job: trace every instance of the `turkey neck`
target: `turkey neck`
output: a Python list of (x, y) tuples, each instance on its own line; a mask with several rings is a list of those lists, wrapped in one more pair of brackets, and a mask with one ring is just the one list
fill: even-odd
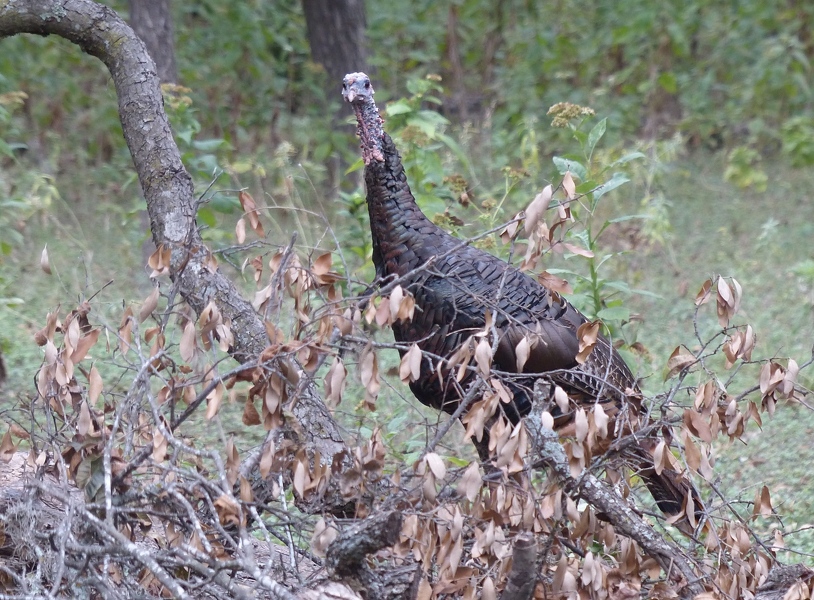
[[(439, 230), (420, 210), (412, 194), (398, 153), (390, 136), (382, 131), (377, 111), (374, 119), (367, 121), (357, 112), (359, 120), (359, 130), (363, 151), (369, 159), (365, 168), (365, 179), (367, 191), (367, 200), (373, 244), (373, 258), (377, 273), (380, 277), (392, 274), (402, 276), (421, 264), (427, 258), (421, 255), (413, 244), (418, 234), (422, 236), (438, 234)], [(378, 123), (378, 133), (374, 130)], [(376, 132), (376, 137), (370, 136)]]

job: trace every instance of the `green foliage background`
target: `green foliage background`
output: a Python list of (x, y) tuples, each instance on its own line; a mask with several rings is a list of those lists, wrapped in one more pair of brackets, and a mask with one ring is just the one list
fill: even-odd
[[(635, 214), (642, 218), (618, 221), (597, 242), (604, 307), (595, 306), (589, 268), (583, 260), (544, 257), (545, 268), (561, 269), (575, 286), (574, 302), (593, 313), (623, 305), (631, 319), (618, 319), (618, 335), (631, 345), (639, 341), (647, 351), (628, 355), (651, 388), (658, 389), (666, 358), (678, 343), (692, 343), (693, 294), (711, 272), (735, 277), (745, 286), (744, 315), (756, 329), (762, 352), (806, 360), (811, 349), (814, 298), (812, 178), (807, 169), (814, 163), (814, 93), (811, 61), (814, 56), (814, 4), (800, 0), (772, 4), (757, 0), (642, 1), (631, 10), (609, 0), (548, 2), (465, 0), (450, 2), (372, 0), (367, 3), (371, 61), (378, 100), (403, 153), (411, 183), (423, 208), (446, 226), (468, 236), (494, 227), (522, 209), (548, 181), (559, 181), (550, 157), (579, 152), (570, 130), (551, 128), (548, 107), (562, 100), (594, 108), (608, 126), (594, 159), (597, 172), (633, 150), (645, 155), (622, 169), (631, 182), (608, 195), (596, 218), (601, 222)], [(47, 312), (63, 302), (91, 295), (112, 279), (98, 299), (96, 317), (117, 324), (123, 303), (139, 302), (150, 289), (141, 246), (147, 238), (138, 214), (144, 205), (121, 134), (113, 86), (103, 65), (62, 40), (29, 36), (0, 41), (0, 345), (12, 377), (3, 392), (8, 405), (26, 395), (41, 357), (31, 338)], [(360, 281), (371, 279), (366, 211), (356, 172), (345, 173), (357, 160), (352, 126), (333, 122), (340, 107), (339, 82), (329, 82), (310, 58), (301, 6), (295, 2), (174, 1), (179, 80), (187, 89), (168, 93), (167, 105), (185, 161), (203, 194), (215, 179), (199, 218), (215, 248), (229, 248), (239, 210), (233, 194), (214, 192), (245, 187), (268, 208), (269, 243), (284, 246), (295, 229), (304, 247), (326, 246), (326, 223), (332, 223), (350, 274)], [(807, 489), (800, 469), (814, 459), (811, 441), (814, 419), (804, 406), (783, 407), (749, 447), (720, 448), (729, 483), (750, 496), (757, 480), (787, 487), (788, 528), (804, 526), (814, 511), (814, 493)], [(403, 388), (389, 392), (400, 404), (382, 405), (381, 413), (392, 412), (391, 431), (404, 430)], [(55, 275), (48, 279), (36, 265), (47, 242)], [(478, 242), (491, 252), (506, 252), (493, 235)], [(252, 293), (251, 274), (230, 271)], [(772, 439), (801, 440), (779, 449)], [(108, 3), (124, 13), (126, 2)]]

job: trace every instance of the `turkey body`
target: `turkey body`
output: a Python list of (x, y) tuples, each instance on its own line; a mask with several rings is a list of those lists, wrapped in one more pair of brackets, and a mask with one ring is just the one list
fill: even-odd
[[(399, 155), (390, 136), (383, 131), (368, 77), (360, 72), (345, 76), (343, 96), (354, 106), (365, 166), (365, 183), (373, 245), (373, 260), (379, 281), (395, 279), (414, 296), (416, 305), (413, 319), (393, 323), (394, 338), (406, 348), (416, 343), (424, 354), (418, 379), (409, 386), (422, 404), (454, 414), (468, 386), (476, 376), (470, 369), (460, 382), (446, 370), (437, 368), (438, 359), (450, 358), (472, 335), (485, 330), (488, 312), (497, 337), (491, 370), (503, 372), (513, 397), (510, 404), (500, 404), (509, 420), (515, 424), (532, 409), (534, 382), (542, 379), (565, 390), (569, 399), (567, 407), (551, 402), (550, 411), (560, 435), (572, 435), (576, 408), (589, 409), (599, 402), (620, 433), (629, 433), (638, 428), (638, 385), (629, 368), (605, 337), (600, 335), (588, 357), (581, 365), (576, 359), (579, 349), (578, 329), (587, 319), (568, 302), (513, 266), (456, 238), (431, 222), (420, 210), (410, 190)], [(664, 513), (670, 515), (681, 513), (687, 496), (692, 496), (695, 507), (701, 507), (699, 494), (681, 474), (667, 468), (656, 474), (650, 450), (658, 443), (652, 438), (643, 437), (627, 451), (626, 459), (635, 467)], [(528, 358), (519, 370), (516, 348), (524, 337), (531, 342)], [(596, 451), (604, 452), (610, 444), (610, 438)], [(476, 444), (483, 458), (483, 445)]]
[[(365, 168), (365, 179), (373, 242), (373, 259), (379, 279), (391, 276), (403, 278), (402, 287), (410, 291), (416, 302), (415, 316), (409, 321), (397, 321), (393, 326), (396, 341), (406, 344), (417, 343), (426, 354), (449, 358), (472, 335), (485, 329), (487, 312), (491, 314), (498, 339), (493, 365), (494, 370), (528, 376), (514, 378), (511, 387), (514, 397), (505, 414), (515, 423), (531, 409), (533, 382), (543, 373), (572, 396), (617, 404), (628, 390), (636, 390), (635, 380), (629, 368), (602, 336), (583, 366), (575, 360), (579, 349), (576, 329), (587, 320), (567, 302), (524, 273), (492, 255), (462, 242), (431, 222), (419, 209), (410, 191), (399, 155), (389, 135), (382, 133), (383, 162), (373, 161)], [(415, 396), (426, 405), (453, 413), (460, 400), (459, 388), (467, 386), (470, 375), (458, 384), (450, 377), (441, 378), (431, 361), (423, 360), (419, 379), (409, 385)], [(516, 348), (524, 336), (534, 341), (522, 371), (518, 374)], [(554, 418), (567, 416), (553, 408)]]

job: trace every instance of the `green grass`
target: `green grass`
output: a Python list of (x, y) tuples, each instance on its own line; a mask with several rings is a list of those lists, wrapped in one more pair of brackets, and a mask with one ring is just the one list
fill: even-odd
[[(670, 211), (671, 239), (666, 246), (648, 247), (631, 229), (614, 229), (604, 242), (609, 248), (630, 250), (610, 263), (610, 275), (660, 297), (634, 296), (626, 300), (629, 307), (644, 318), (637, 336), (650, 354), (638, 367), (648, 389), (660, 389), (667, 358), (677, 344), (696, 345), (693, 335), (694, 296), (704, 280), (714, 272), (736, 277), (744, 287), (743, 309), (738, 322), (751, 322), (759, 337), (755, 356), (794, 357), (800, 364), (809, 358), (814, 337), (814, 277), (805, 263), (813, 258), (814, 204), (808, 200), (814, 185), (814, 175), (778, 165), (771, 172), (769, 190), (763, 193), (740, 190), (722, 181), (724, 166), (721, 156), (697, 155), (677, 161), (661, 179), (663, 191), (672, 204)], [(25, 242), (0, 263), (0, 297), (22, 299), (21, 303), (0, 307), (0, 341), (10, 378), (0, 394), (7, 409), (19, 399), (30, 396), (42, 353), (31, 337), (44, 324), (45, 314), (60, 305), (63, 314), (113, 280), (95, 299), (92, 320), (117, 327), (124, 303), (139, 304), (151, 289), (140, 248), (144, 238), (136, 218), (87, 203), (68, 209), (58, 206), (48, 217), (30, 219), (24, 229)], [(814, 464), (814, 413), (800, 405), (780, 405), (774, 418), (765, 417), (762, 431), (750, 422), (746, 442), (717, 445), (717, 470), (721, 489), (731, 494), (741, 490), (743, 500), (751, 500), (761, 485), (768, 485), (786, 529), (801, 527), (814, 520), (814, 489), (808, 482), (808, 465)], [(406, 462), (415, 457), (441, 416), (421, 408), (395, 376), (385, 374), (398, 363), (394, 351), (380, 353), (380, 371), (386, 380), (375, 416), (355, 409), (360, 389), (350, 385), (340, 412), (349, 430), (360, 431), (362, 440), (376, 424), (382, 424), (388, 445)], [(257, 442), (262, 432), (247, 432), (240, 424), (239, 405), (225, 408), (226, 429), (237, 436), (242, 450)], [(608, 209), (615, 215), (639, 212), (635, 185), (622, 188)], [(707, 334), (717, 329), (713, 304), (700, 311), (699, 326)], [(788, 544), (814, 550), (814, 534), (805, 531), (789, 538)], [(39, 268), (40, 251), (47, 241), (54, 275), (47, 276)], [(190, 430), (214, 441), (218, 432), (198, 419)], [(455, 429), (447, 438), (449, 456), (460, 451), (460, 430)], [(743, 388), (753, 383), (752, 375), (744, 374)], [(350, 378), (359, 378), (349, 364)], [(813, 379), (804, 372), (803, 384)]]

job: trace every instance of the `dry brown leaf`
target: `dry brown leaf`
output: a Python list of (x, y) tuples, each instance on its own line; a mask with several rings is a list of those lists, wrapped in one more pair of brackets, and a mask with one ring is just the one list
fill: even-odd
[(370, 410), (374, 410), (376, 401), (380, 388), (380, 381), (378, 369), (378, 362), (376, 354), (370, 342), (363, 351), (360, 360), (361, 382), (365, 389), (365, 403)]
[(187, 323), (184, 329), (180, 343), (180, 355), (183, 360), (188, 363), (192, 361), (195, 355), (195, 324), (190, 319)]
[(550, 412), (544, 411), (541, 416), (541, 422), (544, 427), (549, 430), (554, 430), (554, 421), (553, 417)]
[(311, 548), (317, 556), (324, 557), (328, 547), (336, 538), (338, 534), (338, 530), (334, 527), (328, 525), (324, 518), (320, 518), (314, 528), (314, 532), (311, 539)]
[(588, 258), (593, 258), (594, 254), (591, 250), (583, 248), (574, 244), (566, 242), (562, 242), (563, 246), (569, 251), (574, 254)]
[(159, 463), (163, 462), (166, 456), (168, 446), (168, 442), (159, 429), (156, 427), (153, 433), (152, 443), (153, 447), (152, 458), (154, 462)]
[(396, 285), (392, 291), (389, 297), (389, 307), (391, 315), (398, 315), (399, 311), (400, 305), (404, 297), (404, 290), (400, 285)]
[(673, 377), (682, 371), (688, 368), (697, 362), (696, 357), (690, 353), (682, 346), (677, 346), (668, 360), (667, 367), (667, 373), (665, 376), (665, 381)]
[(264, 445), (261, 456), (259, 467), (261, 475), (264, 479), (268, 477), (274, 462), (275, 446), (272, 440), (269, 439)]
[(442, 459), (436, 452), (430, 452), (425, 456), (425, 460), (429, 468), (437, 480), (443, 480), (446, 475), (446, 468)]
[(569, 412), (569, 398), (567, 394), (564, 389), (559, 386), (555, 386), (554, 393), (554, 399), (557, 406), (560, 409), (561, 413), (565, 414)]
[(516, 362), (516, 368), (518, 373), (523, 372), (523, 368), (529, 357), (530, 353), (530, 345), (527, 335), (522, 338), (515, 348)]
[(568, 199), (571, 200), (576, 197), (575, 184), (570, 170), (567, 170), (563, 177), (562, 185)]
[(765, 517), (771, 517), (774, 512), (768, 487), (765, 485), (757, 492), (755, 500), (753, 513), (755, 516), (759, 515)]
[(9, 428), (0, 443), (0, 461), (6, 463), (10, 462), (17, 450), (16, 446), (13, 442), (11, 435), (11, 431)]
[(521, 216), (519, 212), (518, 214), (513, 217), (512, 222), (508, 225), (499, 233), (499, 237), (500, 237), (503, 244), (507, 244), (516, 237), (519, 230), (520, 222), (516, 220)]
[(340, 357), (336, 356), (325, 378), (325, 390), (326, 402), (329, 407), (333, 408), (339, 405), (345, 388), (346, 382), (347, 371)]
[(50, 275), (52, 274), (49, 257), (47, 249), (47, 243), (43, 249), (41, 254), (40, 263), (41, 268), (46, 274)]
[(473, 461), (467, 468), (462, 476), (457, 488), (459, 494), (465, 496), (470, 502), (474, 501), (482, 485), (482, 479), (480, 473), (479, 464)]
[(264, 237), (264, 230), (259, 218), (257, 206), (252, 196), (247, 191), (241, 191), (239, 194), (239, 200), (244, 211), (248, 217), (251, 227), (259, 237)]
[(712, 294), (709, 293), (712, 286), (712, 279), (707, 279), (703, 284), (701, 288), (697, 294), (695, 298), (695, 305), (700, 306), (708, 302)]
[(661, 474), (665, 467), (670, 465), (667, 462), (666, 452), (669, 452), (666, 443), (662, 438), (659, 442), (654, 452), (653, 459), (655, 471), (657, 475), (661, 475)]
[(575, 417), (575, 434), (577, 441), (581, 443), (585, 441), (589, 430), (589, 426), (586, 413), (584, 409), (580, 407), (576, 412)]
[(99, 329), (94, 329), (86, 335), (79, 339), (75, 349), (71, 354), (71, 361), (75, 364), (77, 364), (86, 357), (91, 347), (95, 345), (98, 340), (101, 330)]
[(426, 578), (427, 577), (422, 577), (418, 587), (418, 592), (416, 596), (416, 600), (431, 600), (433, 594), (433, 590), (431, 585)]
[(223, 399), (224, 387), (222, 382), (218, 382), (215, 388), (208, 394), (206, 399), (207, 403), (207, 407), (205, 415), (206, 420), (211, 420), (218, 413)]
[(24, 429), (16, 423), (12, 423), (10, 426), (10, 431), (13, 436), (22, 439), (30, 439), (30, 434)]
[(417, 381), (420, 376), (420, 370), (423, 354), (418, 346), (415, 342), (402, 358), (399, 369), (399, 376), (402, 382), (406, 382)]
[(482, 338), (479, 342), (475, 350), (475, 356), (476, 362), (482, 375), (486, 377), (489, 375), (491, 369), (492, 357), (492, 350), (490, 345), (486, 339)]
[(90, 432), (92, 425), (90, 412), (86, 402), (82, 402), (81, 404), (79, 417), (77, 423), (77, 433), (81, 436), (86, 436)]
[(606, 438), (608, 435), (608, 430), (609, 418), (601, 404), (597, 402), (594, 406), (594, 420), (600, 439)]
[(524, 232), (528, 236), (536, 227), (538, 223), (547, 210), (553, 194), (553, 189), (551, 185), (547, 185), (533, 200), (525, 210)]
[(243, 424), (249, 426), (259, 425), (262, 421), (260, 416), (254, 404), (252, 397), (247, 396), (244, 406), (244, 409), (242, 419)]
[(538, 282), (549, 290), (559, 294), (569, 295), (573, 293), (573, 290), (568, 281), (546, 271), (542, 271), (538, 276)]
[(684, 424), (691, 433), (706, 443), (711, 443), (713, 438), (712, 431), (709, 424), (704, 418), (703, 415), (692, 409), (685, 409), (683, 416), (683, 420)]
[(600, 327), (600, 321), (595, 321), (582, 323), (577, 330), (577, 337), (579, 341), (579, 349), (575, 360), (580, 364), (584, 364), (595, 345), (598, 338)]
[(391, 324), (393, 320), (390, 309), (391, 305), (389, 299), (383, 298), (376, 309), (375, 318), (376, 323), (381, 327), (387, 324)]
[(143, 303), (141, 308), (139, 311), (139, 323), (143, 323), (158, 306), (159, 292), (159, 287), (154, 287), (152, 292), (148, 296)]
[(293, 485), (295, 493), (301, 498), (303, 498), (304, 493), (308, 480), (308, 469), (307, 458), (305, 462), (299, 458), (294, 460), (294, 472)]
[(237, 222), (235, 228), (235, 233), (238, 244), (244, 244), (246, 237), (246, 228), (245, 219), (241, 217)]
[(253, 492), (252, 487), (250, 483), (247, 478), (240, 474), (239, 479), (239, 494), (241, 501), (248, 503), (253, 502)]
[(103, 388), (103, 382), (99, 373), (94, 364), (91, 368), (88, 376), (89, 382), (88, 399), (91, 404), (95, 406)]
[(446, 564), (449, 569), (450, 575), (454, 578), (458, 569), (463, 551), (463, 538), (459, 537), (454, 543), (452, 548), (449, 553)]
[(129, 351), (132, 338), (132, 325), (133, 327), (132, 318), (133, 314), (132, 307), (128, 306), (124, 312), (118, 333), (119, 339), (119, 350), (124, 355)]

